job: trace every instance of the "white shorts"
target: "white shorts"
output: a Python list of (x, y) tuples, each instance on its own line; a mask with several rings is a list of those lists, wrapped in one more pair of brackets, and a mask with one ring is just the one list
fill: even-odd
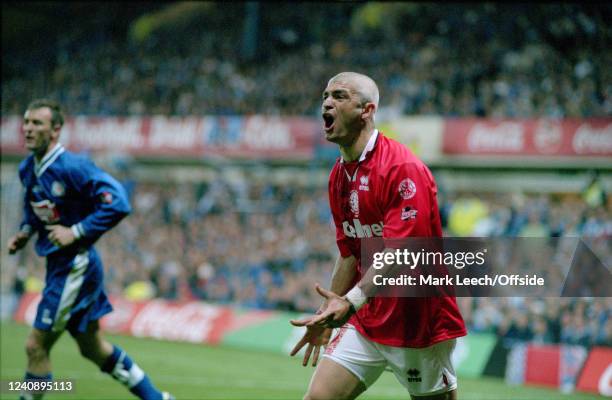
[(386, 368), (390, 368), (398, 380), (408, 391), (412, 396), (434, 395), (457, 389), (457, 378), (451, 362), (451, 356), (456, 344), (456, 339), (444, 341), (425, 348), (407, 348), (387, 346), (372, 341), (364, 337), (351, 325), (347, 324), (340, 328), (337, 334), (329, 343), (323, 356), (328, 358), (348, 369), (369, 388), (374, 383)]

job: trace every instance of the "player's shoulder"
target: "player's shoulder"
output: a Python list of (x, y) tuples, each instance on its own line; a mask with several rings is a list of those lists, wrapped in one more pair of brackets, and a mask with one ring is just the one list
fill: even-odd
[(76, 153), (66, 150), (49, 166), (50, 170), (54, 171), (56, 175), (62, 176), (66, 179), (70, 180), (75, 179), (80, 180), (85, 179), (89, 179), (97, 173), (97, 169), (91, 159), (87, 155)]
[(66, 149), (59, 158), (65, 162), (80, 163), (87, 162), (89, 161), (89, 157), (82, 153), (76, 153), (72, 151)]
[(331, 170), (330, 169), (329, 179), (331, 180), (336, 176), (337, 176), (340, 170), (341, 164), (341, 159), (342, 158), (338, 157), (335, 162)]
[(94, 164), (89, 157), (83, 154), (77, 153), (70, 151), (66, 150), (58, 157), (57, 162), (58, 160), (57, 167), (63, 168), (69, 170), (78, 170), (84, 168), (89, 167)]
[(406, 168), (422, 169), (425, 165), (422, 160), (415, 155), (407, 146), (393, 139), (383, 135), (381, 135), (379, 139), (379, 147), (376, 153), (377, 158), (376, 163), (379, 167), (379, 172), (383, 174), (399, 167)]

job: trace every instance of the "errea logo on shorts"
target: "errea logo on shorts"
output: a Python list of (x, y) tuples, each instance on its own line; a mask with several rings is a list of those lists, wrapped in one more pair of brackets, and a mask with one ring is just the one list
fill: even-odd
[(420, 376), (420, 371), (417, 369), (412, 368), (407, 370), (407, 381), (410, 382), (422, 382), (422, 378)]
[(361, 224), (358, 219), (353, 219), (353, 226), (349, 221), (344, 221), (342, 225), (345, 236), (352, 238), (361, 238), (379, 236), (377, 237), (382, 237), (383, 233), (383, 228), (384, 226), (382, 221), (378, 223), (369, 225), (367, 224)]

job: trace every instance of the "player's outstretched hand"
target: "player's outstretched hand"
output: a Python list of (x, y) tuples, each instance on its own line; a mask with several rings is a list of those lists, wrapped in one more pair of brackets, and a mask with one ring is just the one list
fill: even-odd
[(14, 254), (19, 250), (25, 246), (31, 236), (28, 233), (24, 232), (18, 232), (18, 233), (11, 237), (8, 242), (8, 246), (9, 254)]
[(325, 298), (327, 307), (319, 314), (312, 317), (306, 325), (307, 326), (324, 326), (330, 328), (336, 328), (345, 324), (356, 311), (350, 302), (344, 298), (339, 296), (335, 293), (322, 288), (318, 283), (315, 288), (320, 295)]
[(46, 225), (46, 229), (49, 230), (48, 239), (55, 245), (59, 247), (65, 247), (70, 245), (75, 242), (76, 239), (70, 227), (59, 225)]
[[(327, 328), (320, 326), (307, 326), (306, 332), (300, 341), (295, 346), (289, 355), (293, 356), (299, 352), (305, 345), (308, 345), (302, 362), (302, 366), (307, 366), (310, 358), (312, 354), (312, 367), (316, 366), (319, 358), (321, 347), (327, 345), (328, 342), (331, 335), (332, 329)], [(312, 317), (302, 320), (291, 320), (290, 322), (295, 326), (305, 326)]]

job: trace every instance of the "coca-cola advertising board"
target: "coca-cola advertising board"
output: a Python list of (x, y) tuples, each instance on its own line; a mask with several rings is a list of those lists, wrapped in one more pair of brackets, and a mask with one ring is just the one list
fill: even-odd
[(612, 119), (608, 118), (592, 119), (565, 119), (561, 120), (545, 119), (516, 120), (506, 119), (500, 120), (468, 118), (464, 119), (447, 119), (444, 126), (442, 152), (447, 155), (520, 156), (532, 156), (597, 157), (612, 157)]
[[(185, 342), (215, 344), (219, 344), (226, 334), (251, 326), (261, 324), (274, 317), (274, 313), (269, 311), (250, 311), (239, 314), (234, 308), (215, 305), (197, 301), (168, 301), (161, 299), (155, 299), (147, 301), (135, 302), (114, 296), (110, 298), (114, 311), (101, 319), (101, 326), (106, 332), (141, 337)], [(34, 320), (41, 297), (39, 293), (29, 293), (22, 296), (13, 318), (18, 322), (32, 324)]]

